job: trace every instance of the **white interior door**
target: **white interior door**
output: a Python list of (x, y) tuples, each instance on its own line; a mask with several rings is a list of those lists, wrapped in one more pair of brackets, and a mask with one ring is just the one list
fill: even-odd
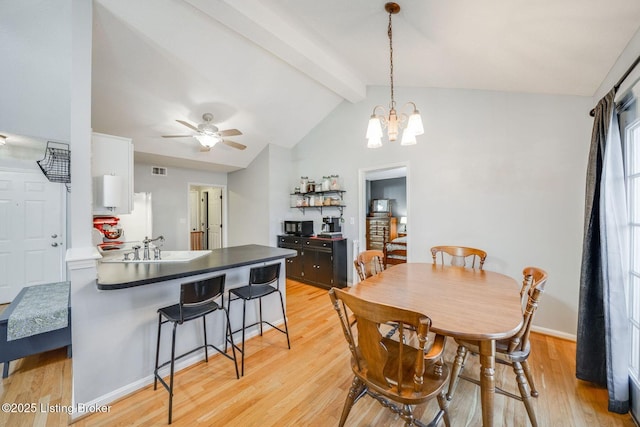
[(0, 303), (11, 302), (23, 287), (38, 284), (64, 280), (63, 257), (65, 253), (65, 232), (62, 207), (66, 189), (64, 185), (57, 183), (51, 183), (40, 173), (30, 172), (26, 173), (9, 171), (0, 171)]
[(207, 217), (208, 249), (217, 249), (222, 247), (222, 188), (212, 188), (208, 190), (209, 198), (208, 196)]
[(189, 223), (190, 231), (200, 231), (200, 223), (199, 216), (200, 218), (199, 199), (199, 191), (192, 188), (189, 192), (189, 208), (190, 218)]

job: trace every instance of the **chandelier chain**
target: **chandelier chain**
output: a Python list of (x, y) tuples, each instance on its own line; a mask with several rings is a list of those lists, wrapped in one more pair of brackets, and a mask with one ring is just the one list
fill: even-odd
[(394, 91), (393, 68), (394, 68), (393, 63), (393, 54), (392, 31), (392, 14), (390, 11), (389, 16), (388, 29), (388, 33), (390, 52), (390, 83), (391, 99), (391, 103), (390, 108), (395, 109)]
[(394, 2), (387, 2), (384, 8), (389, 14), (388, 21), (387, 33), (389, 41), (389, 67), (390, 89), (390, 101), (388, 113), (383, 105), (376, 105), (373, 110), (368, 123), (366, 135), (368, 148), (377, 148), (382, 146), (383, 130), (384, 126), (387, 130), (387, 134), (389, 142), (395, 142), (401, 134), (402, 136), (400, 145), (416, 145), (416, 136), (424, 134), (424, 128), (419, 112), (415, 103), (411, 101), (407, 102), (402, 108), (408, 107), (412, 107), (412, 111), (406, 113), (396, 111), (394, 79), (393, 44), (392, 15), (400, 12), (400, 5)]

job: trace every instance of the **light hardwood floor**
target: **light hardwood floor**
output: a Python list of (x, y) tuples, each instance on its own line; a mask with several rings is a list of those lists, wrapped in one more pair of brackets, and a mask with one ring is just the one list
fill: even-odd
[[(291, 350), (287, 350), (285, 336), (272, 330), (248, 342), (244, 378), (236, 379), (231, 362), (219, 356), (185, 369), (176, 375), (173, 422), (177, 426), (205, 425), (228, 426), (336, 426), (352, 377), (349, 365), (349, 353), (336, 316), (326, 291), (305, 284), (287, 281), (287, 305), (291, 339)], [(540, 395), (534, 402), (540, 426), (617, 426), (630, 427), (635, 425), (629, 415), (618, 415), (607, 412), (607, 391), (575, 379), (575, 343), (533, 333), (532, 338), (533, 353), (530, 359)], [(10, 377), (2, 381), (0, 389), (0, 403), (44, 403), (50, 405), (69, 405), (71, 393), (71, 361), (65, 358), (65, 349), (60, 349), (13, 363)], [(111, 405), (109, 413), (92, 415), (75, 422), (73, 426), (166, 425), (168, 393), (160, 387), (156, 392), (149, 386)], [(453, 427), (481, 426), (479, 387), (462, 380), (449, 407)], [(365, 396), (353, 408), (347, 422), (347, 426), (403, 426), (402, 422), (372, 399)], [(58, 426), (67, 424), (67, 416), (61, 413), (36, 411), (35, 415), (0, 412), (0, 426)], [(523, 403), (498, 395), (495, 400), (496, 425), (511, 426), (529, 426)], [(496, 374), (498, 385), (517, 393), (513, 372), (499, 364)], [(425, 421), (430, 419), (436, 408), (435, 401), (416, 411)], [(464, 372), (478, 372), (477, 358), (471, 358)], [(447, 361), (451, 361), (456, 348), (452, 340), (447, 349)]]

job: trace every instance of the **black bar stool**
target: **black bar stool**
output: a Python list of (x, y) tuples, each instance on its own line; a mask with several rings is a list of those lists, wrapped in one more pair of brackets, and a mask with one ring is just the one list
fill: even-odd
[[(280, 263), (263, 266), (251, 268), (249, 282), (247, 286), (240, 287), (229, 290), (229, 313), (232, 300), (243, 300), (243, 324), (242, 328), (232, 332), (232, 334), (242, 331), (242, 348), (236, 347), (242, 353), (241, 371), (241, 375), (244, 376), (245, 336), (246, 329), (259, 324), (261, 337), (263, 333), (263, 322), (286, 335), (288, 348), (290, 349), (290, 343), (285, 309), (282, 294), (279, 288), (279, 283)], [(279, 293), (285, 329), (284, 330), (262, 319), (262, 298), (273, 293)], [(246, 326), (246, 302), (257, 298), (259, 302), (259, 321)], [(275, 282), (275, 287), (271, 285)]]
[[(239, 378), (235, 349), (229, 321), (228, 311), (224, 306), (224, 291), (226, 275), (182, 284), (180, 294), (180, 303), (159, 309), (157, 345), (154, 375), (154, 390), (156, 390), (158, 379), (169, 392), (169, 402), (168, 423), (172, 424), (172, 407), (174, 376), (174, 367), (175, 361), (192, 353), (204, 348), (205, 352), (205, 361), (208, 361), (208, 348), (211, 347), (234, 362), (236, 377)], [(177, 325), (198, 318), (203, 318), (204, 345), (198, 347), (176, 357), (175, 352), (176, 331)], [(234, 356), (229, 355), (224, 351), (213, 345), (207, 343), (206, 322), (205, 316), (217, 310), (223, 310), (227, 321), (227, 331), (225, 335), (225, 351), (230, 341)], [(159, 366), (159, 355), (161, 332), (161, 326), (168, 322), (173, 322), (173, 327), (171, 351), (171, 359)], [(170, 364), (170, 380), (168, 385), (158, 373), (158, 370)], [(214, 301), (221, 296), (221, 304), (219, 305)]]

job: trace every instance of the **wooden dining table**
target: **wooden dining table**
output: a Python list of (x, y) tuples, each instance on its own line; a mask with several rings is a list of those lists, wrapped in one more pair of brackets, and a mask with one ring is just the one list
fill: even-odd
[(432, 320), (431, 331), (456, 339), (480, 341), (480, 379), (483, 426), (490, 427), (494, 425), (495, 368), (495, 341), (513, 336), (521, 327), (523, 320), (518, 282), (512, 278), (499, 273), (483, 270), (437, 265), (426, 263), (406, 263), (393, 266), (349, 288), (349, 292), (363, 299), (419, 312), (428, 316)]

